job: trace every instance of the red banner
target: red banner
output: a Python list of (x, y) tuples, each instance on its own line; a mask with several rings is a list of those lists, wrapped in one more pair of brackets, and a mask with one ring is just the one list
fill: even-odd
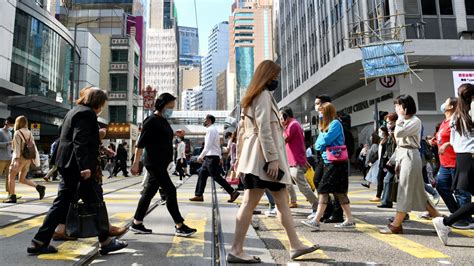
[(151, 89), (152, 88), (148, 87), (147, 90), (143, 91), (143, 103), (144, 109), (149, 110), (154, 110), (155, 99), (156, 95), (156, 91)]

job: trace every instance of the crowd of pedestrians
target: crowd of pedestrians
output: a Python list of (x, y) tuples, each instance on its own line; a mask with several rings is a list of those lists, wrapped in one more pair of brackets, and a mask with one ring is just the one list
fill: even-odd
[[(326, 95), (319, 95), (314, 102), (318, 117), (318, 135), (314, 143), (306, 143), (302, 126), (296, 119), (291, 108), (278, 109), (272, 93), (278, 86), (280, 66), (267, 59), (259, 65), (241, 103), (242, 110), (238, 130), (226, 136), (227, 143), (223, 150), (214, 115), (206, 115), (203, 124), (206, 134), (198, 162), (202, 163), (198, 175), (193, 202), (202, 202), (209, 175), (230, 195), (228, 202), (234, 202), (241, 194), (226, 181), (225, 176), (239, 179), (240, 186), (244, 190), (242, 203), (237, 214), (234, 238), (226, 260), (230, 263), (260, 263), (261, 259), (244, 252), (244, 242), (254, 211), (264, 193), (270, 202), (269, 216), (278, 216), (286, 232), (290, 245), (290, 258), (295, 259), (319, 249), (319, 245), (304, 245), (297, 235), (290, 208), (297, 207), (295, 184), (311, 206), (311, 211), (302, 223), (313, 231), (319, 231), (321, 222), (334, 223), (336, 228), (356, 228), (356, 222), (351, 212), (350, 200), (348, 196), (350, 161), (354, 152), (354, 140), (344, 117), (338, 116), (330, 97)], [(422, 122), (416, 115), (417, 109), (414, 99), (409, 95), (399, 95), (394, 102), (394, 112), (386, 114), (382, 124), (370, 137), (369, 143), (361, 143), (356, 153), (359, 168), (365, 177), (364, 187), (376, 183), (377, 190), (372, 202), (379, 202), (378, 208), (393, 208), (395, 202), (396, 211), (389, 224), (379, 231), (383, 234), (403, 234), (403, 223), (411, 211), (424, 211), (423, 217), (431, 219), (441, 241), (447, 244), (450, 227), (465, 229), (472, 228), (474, 205), (471, 198), (474, 191), (474, 135), (472, 110), (474, 84), (463, 84), (459, 89), (459, 96), (446, 99), (441, 108), (445, 116), (433, 137), (424, 137)], [(79, 197), (86, 203), (103, 204), (102, 170), (107, 170), (110, 178), (121, 172), (128, 177), (127, 165), (128, 155), (126, 142), (105, 147), (100, 143), (107, 131), (98, 127), (97, 118), (107, 100), (106, 93), (99, 88), (89, 87), (82, 90), (76, 106), (68, 112), (60, 129), (60, 135), (51, 148), (51, 171), (44, 177), (48, 182), (56, 171), (61, 175), (57, 197), (27, 250), (30, 254), (56, 253), (57, 249), (49, 244), (51, 239), (76, 240), (67, 234), (66, 221), (70, 204)], [(143, 188), (130, 230), (136, 233), (151, 234), (153, 230), (144, 226), (144, 218), (152, 200), (158, 191), (174, 222), (176, 236), (189, 237), (198, 231), (185, 224), (178, 205), (176, 188), (170, 177), (175, 170), (179, 177), (179, 183), (183, 183), (187, 170), (186, 145), (183, 134), (174, 134), (169, 121), (176, 103), (176, 97), (164, 92), (156, 100), (154, 113), (146, 118), (132, 157), (131, 173), (138, 176), (144, 168)], [(0, 175), (7, 175), (6, 190), (10, 196), (3, 202), (16, 203), (15, 181), (17, 174), (20, 182), (35, 188), (41, 200), (45, 194), (45, 187), (26, 178), (30, 165), (39, 165), (39, 154), (25, 116), (7, 118), (0, 132)], [(97, 234), (100, 244), (100, 253), (104, 254), (127, 247), (127, 243), (114, 237), (126, 232), (128, 228), (113, 227), (108, 222)], [(450, 213), (449, 217), (441, 214), (436, 207), (437, 197), (442, 197)], [(305, 176), (306, 170), (314, 168), (314, 178)], [(314, 183), (316, 191), (309, 184)], [(432, 195), (434, 202), (427, 195)]]

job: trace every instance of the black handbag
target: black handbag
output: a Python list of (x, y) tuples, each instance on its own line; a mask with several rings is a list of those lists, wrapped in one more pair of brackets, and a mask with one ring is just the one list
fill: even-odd
[(69, 237), (85, 238), (98, 236), (101, 233), (109, 232), (109, 224), (107, 210), (104, 201), (89, 203), (79, 202), (80, 182), (79, 182), (77, 187), (76, 194), (72, 203), (70, 204), (66, 220), (66, 235), (71, 236)]

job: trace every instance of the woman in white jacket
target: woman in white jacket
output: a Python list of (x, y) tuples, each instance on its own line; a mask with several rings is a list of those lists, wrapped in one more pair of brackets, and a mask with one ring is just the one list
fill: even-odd
[[(17, 175), (19, 175), (19, 182), (36, 188), (36, 189), (39, 194), (39, 199), (43, 199), (45, 194), (45, 186), (39, 185), (33, 181), (26, 179), (29, 168), (32, 162), (36, 166), (40, 166), (39, 154), (36, 147), (32, 134), (28, 128), (28, 119), (24, 116), (20, 116), (16, 118), (14, 128), (15, 132), (13, 138), (13, 147), (12, 162), (9, 171), (8, 181), (9, 183), (9, 198), (3, 202), (6, 203), (16, 203), (17, 199), (15, 191), (15, 180)], [(33, 144), (35, 152), (35, 159), (26, 159), (23, 155), (23, 150), (26, 143), (31, 142)]]
[(257, 205), (266, 189), (270, 191), (275, 200), (280, 220), (287, 234), (291, 248), (291, 259), (295, 259), (303, 255), (317, 250), (320, 246), (305, 246), (297, 236), (288, 203), (288, 194), (285, 186), (291, 183), (281, 124), (279, 118), (279, 112), (272, 93), (278, 86), (277, 79), (281, 70), (280, 66), (269, 60), (264, 60), (257, 68), (253, 78), (242, 101), (242, 116), (239, 127), (237, 145), (237, 159), (235, 166), (237, 174), (242, 175), (241, 179), (245, 190), (244, 198), (236, 217), (236, 227), (232, 247), (227, 257), (228, 263), (261, 263), (260, 257), (246, 255), (243, 249), (244, 241), (250, 224), (253, 211)]

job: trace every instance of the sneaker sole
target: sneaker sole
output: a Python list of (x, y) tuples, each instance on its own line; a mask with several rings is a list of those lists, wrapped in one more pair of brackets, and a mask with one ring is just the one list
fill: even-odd
[(176, 236), (183, 237), (187, 237), (192, 235), (196, 233), (197, 232), (193, 232), (189, 233), (175, 233)]
[[(441, 231), (441, 228), (438, 228), (438, 227), (437, 223), (433, 222), (433, 225), (437, 233), (437, 235), (440, 241), (445, 245), (447, 245), (447, 241), (446, 239), (446, 244), (438, 233), (438, 231)], [(449, 231), (448, 234), (449, 236)]]
[(117, 251), (127, 247), (128, 245), (128, 243), (123, 246), (119, 247), (119, 248), (107, 251), (99, 250), (99, 254), (102, 255), (106, 255), (111, 252)]
[(142, 230), (135, 229), (131, 227), (130, 226), (130, 231), (131, 231), (138, 234), (152, 234), (152, 232), (140, 231)]

